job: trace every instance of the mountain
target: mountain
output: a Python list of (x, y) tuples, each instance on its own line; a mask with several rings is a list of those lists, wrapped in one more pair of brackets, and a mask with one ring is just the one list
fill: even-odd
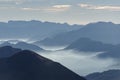
[(36, 44), (50, 46), (61, 46), (68, 45), (72, 43), (80, 38), (89, 38), (93, 40), (100, 41), (104, 43), (113, 44), (120, 44), (120, 36), (119, 38), (120, 32), (120, 24), (115, 24), (111, 22), (98, 22), (96, 23), (92, 23), (88, 24), (81, 28), (82, 29), (67, 32), (57, 35), (51, 38), (47, 38), (43, 40), (36, 43)]
[(101, 73), (94, 73), (86, 76), (86, 79), (89, 80), (120, 80), (120, 70), (108, 70), (110, 71), (106, 71)]
[(109, 58), (120, 59), (120, 43), (119, 45), (115, 45), (113, 48), (108, 51), (98, 55), (98, 57), (103, 58)]
[(39, 55), (31, 51), (26, 50), (22, 50), (24, 51), (19, 52), (12, 56), (8, 58), (0, 59), (0, 80), (87, 80), (82, 77), (81, 77), (65, 67), (58, 63), (50, 60)]
[(33, 44), (28, 43), (24, 42), (22, 42), (20, 41), (15, 44), (11, 43), (8, 41), (5, 42), (1, 44), (0, 45), (1, 47), (6, 46), (11, 46), (15, 48), (19, 48), (23, 50), (27, 50), (38, 51), (45, 51), (43, 49)]
[(9, 46), (3, 46), (5, 47), (0, 47), (0, 58), (10, 57), (11, 56), (20, 51), (21, 51), (21, 49), (13, 48)]
[(50, 37), (57, 34), (64, 32), (70, 31), (78, 29), (82, 27), (82, 25), (69, 25), (65, 23), (64, 24), (49, 22), (43, 22), (34, 20), (30, 21), (11, 21), (13, 20), (9, 21), (6, 23), (0, 22), (0, 38), (3, 39), (20, 39), (24, 40), (29, 39), (35, 41), (33, 40), (37, 41), (35, 40), (41, 40), (46, 37)]
[(69, 50), (70, 49), (79, 51), (90, 52), (105, 52), (111, 50), (114, 46), (110, 44), (105, 44), (101, 42), (92, 40), (88, 38), (82, 38), (78, 39), (78, 40), (74, 42), (66, 48), (65, 49), (65, 50)]

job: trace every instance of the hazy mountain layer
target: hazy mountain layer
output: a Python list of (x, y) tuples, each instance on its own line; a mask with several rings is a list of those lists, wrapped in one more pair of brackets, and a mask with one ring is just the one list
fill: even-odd
[(109, 44), (105, 44), (101, 42), (92, 40), (88, 38), (82, 38), (78, 39), (78, 40), (74, 42), (66, 48), (64, 49), (69, 50), (70, 49), (79, 51), (90, 52), (106, 52), (111, 50), (114, 46), (114, 45)]
[(120, 36), (119, 38), (120, 32), (120, 26), (119, 24), (115, 24), (110, 22), (99, 22), (95, 23), (91, 23), (87, 25), (86, 25), (80, 29), (78, 30), (68, 32), (57, 35), (55, 37), (51, 38), (47, 38), (41, 41), (35, 43), (37, 44), (49, 46), (59, 46), (68, 45), (72, 43), (80, 38), (84, 37), (89, 38), (93, 40), (100, 41), (104, 43), (115, 44), (120, 44)]
[(58, 23), (46, 22), (42, 22), (33, 20), (31, 21), (8, 21), (8, 23), (6, 23), (0, 22), (0, 38), (3, 39), (23, 39), (27, 40), (25, 39), (29, 40), (27, 39), (34, 40), (40, 40), (46, 37), (50, 37), (52, 36), (60, 33), (69, 31), (78, 29), (82, 26), (80, 25), (74, 25), (62, 24)]

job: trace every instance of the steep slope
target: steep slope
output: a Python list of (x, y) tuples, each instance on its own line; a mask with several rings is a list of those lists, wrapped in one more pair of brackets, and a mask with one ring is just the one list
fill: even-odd
[(110, 71), (106, 71), (101, 73), (94, 73), (86, 76), (87, 80), (120, 80), (120, 70), (108, 70)]
[(98, 52), (107, 51), (111, 50), (114, 46), (110, 44), (105, 44), (101, 42), (92, 40), (88, 38), (82, 38), (78, 39), (78, 40), (74, 42), (66, 48), (65, 49), (65, 50), (69, 50), (70, 49), (79, 51), (92, 52)]
[(76, 74), (60, 64), (56, 62), (54, 62), (35, 53), (27, 50), (26, 50), (19, 52), (12, 56), (12, 57), (4, 59), (0, 59), (0, 64), (1, 62), (0, 69), (0, 80), (85, 80), (85, 79)]
[(9, 57), (20, 51), (21, 51), (21, 49), (13, 48), (9, 46), (3, 46), (5, 47), (0, 47), (0, 58)]
[(52, 38), (47, 38), (39, 42), (37, 42), (37, 44), (49, 46), (59, 46), (68, 45), (80, 38), (83, 37), (89, 38), (93, 40), (100, 41), (104, 43), (115, 44), (119, 44), (120, 42), (120, 37), (119, 39), (120, 31), (120, 26), (119, 24), (115, 24), (110, 22), (99, 22), (95, 23), (91, 23), (86, 25), (85, 26), (78, 30), (68, 32), (61, 34), (58, 35)]

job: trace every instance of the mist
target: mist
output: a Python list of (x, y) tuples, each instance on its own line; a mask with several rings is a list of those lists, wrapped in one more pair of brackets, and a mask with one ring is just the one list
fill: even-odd
[[(52, 60), (56, 62), (62, 63), (61, 64), (75, 72), (80, 75), (84, 76), (94, 72), (99, 72), (111, 69), (113, 67), (110, 67), (114, 65), (117, 63), (113, 60), (115, 59), (110, 58), (102, 59), (96, 57), (97, 54), (101, 54), (99, 53), (94, 53), (86, 52), (88, 53), (84, 52), (79, 52), (72, 50), (58, 50), (60, 51), (40, 52), (39, 54)], [(53, 49), (56, 50), (58, 49)]]

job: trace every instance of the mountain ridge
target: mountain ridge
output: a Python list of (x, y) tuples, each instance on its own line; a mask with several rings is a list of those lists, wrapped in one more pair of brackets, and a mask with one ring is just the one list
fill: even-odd
[(80, 38), (89, 38), (93, 40), (100, 41), (104, 43), (113, 44), (113, 45), (120, 44), (120, 38), (118, 37), (120, 34), (120, 24), (115, 24), (111, 22), (99, 22), (95, 23), (92, 23), (88, 24), (81, 28), (82, 29), (67, 32), (60, 34), (57, 35), (51, 38), (47, 38), (43, 40), (36, 43), (37, 44), (48, 46), (61, 46), (68, 45)]
[(71, 44), (67, 47), (66, 46), (65, 50), (69, 50), (70, 49), (79, 51), (88, 52), (105, 52), (110, 51), (113, 47), (114, 49), (115, 45), (109, 44), (105, 44), (99, 41), (92, 40), (88, 38), (81, 38)]
[[(25, 38), (32, 40), (40, 39), (38, 40), (40, 40), (46, 37), (49, 37), (54, 35), (57, 34), (68, 31), (70, 31), (78, 29), (82, 27), (82, 25), (75, 25), (63, 24), (57, 23), (47, 22), (43, 22), (35, 20), (30, 20), (32, 21), (9, 21), (6, 23), (0, 23), (0, 30), (1, 34), (0, 35), (1, 39), (27, 39)], [(10, 35), (8, 37), (7, 33), (8, 34)], [(7, 34), (5, 34), (6, 32)]]

